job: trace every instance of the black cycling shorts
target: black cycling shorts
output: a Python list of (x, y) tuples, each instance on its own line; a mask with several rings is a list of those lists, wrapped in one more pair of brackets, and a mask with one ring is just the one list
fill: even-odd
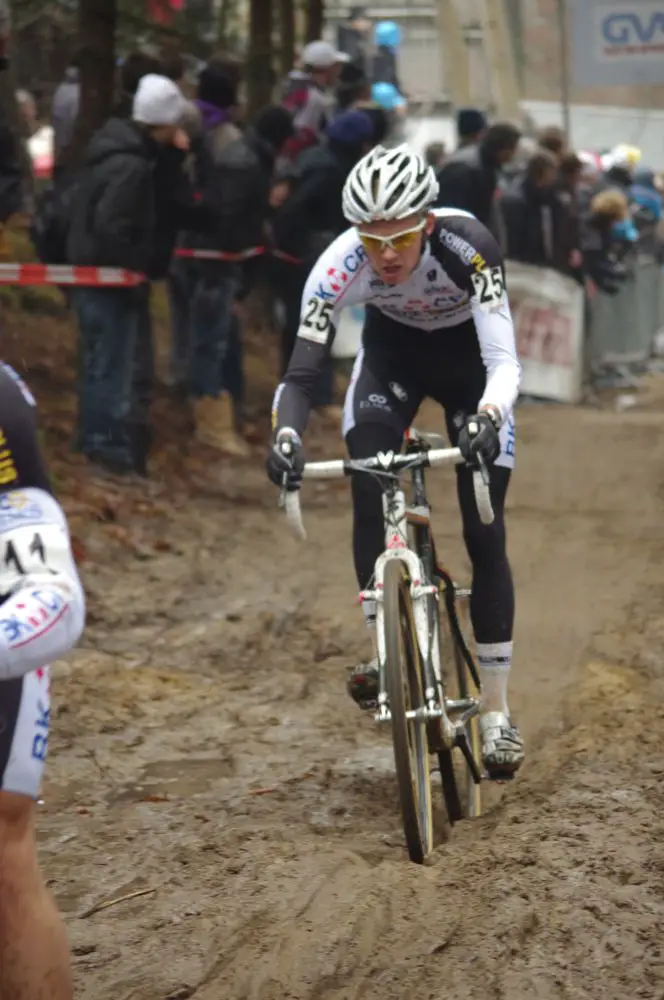
[[(344, 406), (343, 431), (344, 438), (355, 425), (366, 422), (383, 422), (402, 435), (412, 423), (423, 399), (430, 398), (438, 402), (445, 410), (448, 436), (453, 447), (457, 444), (458, 431), (466, 416), (476, 413), (487, 380), (474, 323), (470, 320), (456, 327), (427, 332), (401, 324), (368, 306), (363, 346), (356, 358)], [(515, 425), (511, 414), (501, 429), (501, 453), (495, 464), (512, 469), (515, 457)]]

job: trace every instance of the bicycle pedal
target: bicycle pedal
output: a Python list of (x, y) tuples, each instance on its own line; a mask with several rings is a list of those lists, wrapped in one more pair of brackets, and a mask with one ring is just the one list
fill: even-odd
[(514, 780), (516, 772), (504, 771), (497, 771), (489, 772), (485, 770), (483, 777), (487, 780), (499, 784), (508, 782)]
[(372, 669), (370, 664), (362, 664), (350, 670), (346, 684), (347, 692), (356, 704), (364, 711), (376, 711), (378, 707), (378, 695), (379, 691), (377, 671)]

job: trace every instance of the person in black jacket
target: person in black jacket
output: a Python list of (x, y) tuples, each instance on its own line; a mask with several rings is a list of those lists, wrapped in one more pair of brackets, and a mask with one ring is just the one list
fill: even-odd
[(456, 125), (458, 144), (459, 149), (469, 146), (473, 146), (479, 144), (485, 136), (487, 129), (487, 120), (485, 114), (479, 109), (471, 107), (465, 107), (458, 110), (456, 116)]
[(297, 161), (298, 184), (275, 222), (275, 234), (279, 247), (290, 254), (307, 260), (309, 266), (335, 237), (348, 228), (342, 209), (342, 191), (349, 172), (373, 144), (373, 127), (369, 116), (362, 110), (353, 110), (342, 113), (326, 129), (327, 142), (304, 152)]
[(541, 148), (529, 161), (524, 176), (516, 181), (510, 189), (504, 193), (499, 203), (504, 226), (504, 256), (523, 263), (552, 268), (570, 276), (573, 268), (573, 251), (579, 249), (579, 241), (573, 239), (570, 212), (564, 203), (558, 189), (558, 161), (553, 153)]
[(356, 66), (361, 73), (366, 73), (367, 68), (369, 44), (369, 34), (371, 27), (371, 22), (366, 15), (366, 8), (362, 6), (353, 6), (348, 13), (347, 19), (339, 24), (337, 28), (337, 46), (340, 51), (344, 52), (349, 56), (350, 64)]
[(335, 93), (336, 101), (336, 108), (338, 113), (349, 110), (362, 101), (371, 101), (372, 93), (371, 83), (365, 73), (353, 63), (349, 62), (343, 65), (340, 71)]
[(439, 192), (437, 207), (454, 207), (470, 212), (487, 227), (495, 230), (493, 223), (493, 203), (501, 169), (512, 159), (515, 154), (520, 137), (520, 130), (509, 123), (497, 123), (489, 128), (480, 143), (459, 148), (445, 162), (438, 174)]
[(20, 137), (14, 133), (7, 123), (0, 122), (0, 225), (4, 225), (11, 216), (22, 210), (24, 201), (24, 192), (19, 153)]
[[(218, 222), (216, 229), (202, 239), (186, 234), (184, 244), (208, 250), (237, 254), (264, 245), (271, 184), (275, 161), (295, 130), (290, 112), (279, 106), (266, 107), (242, 133), (223, 115), (213, 115), (227, 99), (228, 80), (209, 72), (201, 75), (198, 103), (209, 125), (197, 154), (197, 187), (204, 202), (214, 208)], [(196, 261), (191, 301), (189, 341), (190, 347), (189, 392), (192, 399), (198, 440), (222, 453), (246, 457), (251, 452), (240, 434), (243, 389), (240, 333), (236, 302), (250, 282), (258, 262), (250, 259), (244, 267), (230, 261)]]
[(178, 229), (186, 227), (209, 228), (214, 219), (208, 206), (196, 205), (182, 169), (183, 151), (174, 147), (186, 144), (179, 125), (186, 112), (186, 101), (175, 84), (162, 75), (148, 74), (141, 79), (134, 101), (132, 120), (112, 118), (91, 139), (73, 203), (67, 240), (67, 260), (74, 265), (122, 268), (146, 277), (137, 287), (81, 287), (73, 290), (81, 337), (78, 449), (105, 469), (119, 474), (146, 473), (149, 448), (148, 412), (153, 386), (153, 354), (149, 304), (149, 280), (165, 278)]
[[(277, 300), (282, 303), (281, 374), (285, 372), (294, 346), (304, 285), (312, 265), (320, 254), (337, 236), (349, 227), (342, 211), (342, 190), (349, 173), (362, 156), (374, 145), (374, 128), (371, 118), (364, 111), (353, 110), (342, 113), (327, 128), (325, 142), (316, 148), (303, 152), (296, 163), (297, 179), (293, 192), (274, 220), (274, 237), (279, 249), (300, 260), (301, 264), (278, 264), (273, 268)], [(332, 416), (333, 370), (331, 362), (319, 379), (314, 397), (315, 408), (327, 410)]]

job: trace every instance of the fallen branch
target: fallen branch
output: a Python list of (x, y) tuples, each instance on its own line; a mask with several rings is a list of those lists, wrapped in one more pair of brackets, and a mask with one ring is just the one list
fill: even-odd
[(97, 904), (80, 914), (80, 919), (85, 919), (99, 912), (126, 901), (157, 892), (156, 888), (148, 888), (134, 891), (116, 898)]

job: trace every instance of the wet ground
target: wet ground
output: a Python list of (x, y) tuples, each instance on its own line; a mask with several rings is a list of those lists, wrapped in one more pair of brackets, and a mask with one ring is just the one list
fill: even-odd
[[(389, 741), (349, 701), (344, 689), (346, 666), (366, 652), (364, 628), (355, 601), (349, 546), (349, 497), (346, 483), (309, 486), (302, 496), (310, 539), (304, 544), (291, 537), (263, 475), (261, 446), (253, 464), (226, 465), (220, 487), (184, 454), (149, 490), (85, 488), (65, 463), (58, 467), (89, 597), (89, 625), (79, 650), (56, 669), (51, 754), (40, 817), (42, 863), (70, 928), (80, 1000), (429, 1000), (663, 997), (664, 855), (664, 725), (664, 598), (662, 484), (664, 465), (664, 387), (654, 379), (641, 391), (637, 408), (618, 414), (610, 404), (577, 409), (529, 405), (518, 412), (518, 471), (510, 494), (508, 529), (519, 604), (512, 707), (528, 743), (528, 760), (517, 782), (491, 793), (485, 817), (440, 831), (440, 843), (429, 866), (412, 866), (404, 850)], [(443, 471), (430, 477), (439, 545), (461, 580), (466, 572), (451, 477)], [(33, 380), (66, 425), (71, 408), (59, 392), (48, 358)], [(337, 435), (317, 429), (315, 454), (338, 454)], [(437, 411), (428, 408), (418, 423), (436, 427)], [(57, 451), (65, 432), (54, 426), (48, 439)]]

